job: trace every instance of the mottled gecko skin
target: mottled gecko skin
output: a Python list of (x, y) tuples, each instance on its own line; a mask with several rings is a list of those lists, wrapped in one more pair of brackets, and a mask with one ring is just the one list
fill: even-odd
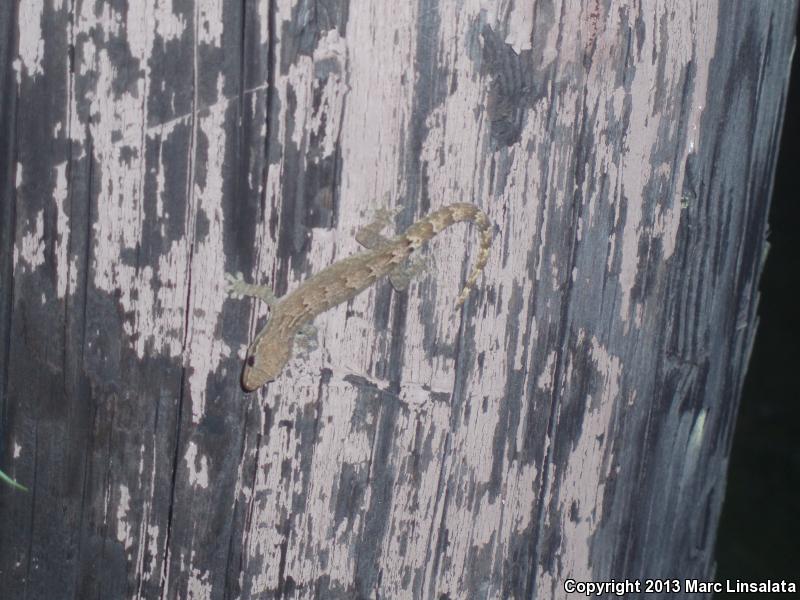
[(312, 321), (314, 317), (340, 303), (350, 300), (382, 277), (399, 271), (410, 254), (447, 227), (458, 222), (471, 221), (478, 227), (481, 241), (476, 263), (455, 305), (459, 306), (465, 301), (487, 262), (492, 237), (491, 224), (486, 214), (470, 203), (454, 203), (432, 213), (413, 224), (403, 233), (381, 243), (375, 247), (339, 261), (310, 278), (274, 304), (268, 323), (257, 335), (248, 349), (242, 376), (242, 385), (245, 390), (252, 391), (275, 379), (291, 357), (294, 337), (301, 328)]

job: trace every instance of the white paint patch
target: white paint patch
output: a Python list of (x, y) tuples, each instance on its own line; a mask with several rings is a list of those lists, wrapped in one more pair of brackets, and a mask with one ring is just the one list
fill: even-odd
[(21, 455), (22, 446), (16, 442), (14, 442), (13, 445), (13, 452), (12, 450), (13, 458), (15, 459), (19, 458)]
[(557, 355), (556, 351), (553, 350), (548, 353), (546, 361), (541, 372), (536, 381), (536, 385), (538, 389), (545, 392), (549, 392), (553, 389), (555, 370)]
[(591, 355), (596, 365), (597, 370), (606, 385), (601, 398), (602, 402), (613, 404), (619, 400), (620, 388), (620, 381), (622, 374), (622, 363), (619, 357), (611, 355), (599, 342), (596, 337), (592, 337), (591, 341), (592, 349)]
[(34, 78), (43, 74), (42, 62), (44, 54), (44, 38), (41, 23), (44, 6), (44, 0), (20, 0), (18, 9), (19, 37), (19, 57), (28, 77)]
[(198, 31), (198, 39), (200, 43), (218, 47), (222, 47), (222, 39), (224, 23), (224, 0), (198, 0), (197, 5)]
[(194, 441), (190, 441), (186, 449), (185, 459), (189, 482), (192, 486), (207, 489), (209, 485), (209, 477), (207, 459), (205, 455), (199, 456), (198, 447)]
[[(212, 583), (210, 575), (208, 571), (202, 571), (196, 568), (192, 568), (190, 577), (187, 582), (187, 600), (210, 600), (212, 596)], [(191, 563), (195, 563), (195, 552), (191, 553)]]
[(669, 207), (659, 204), (658, 210), (653, 231), (653, 235), (662, 238), (663, 261), (671, 257), (674, 251), (681, 217), (681, 205), (679, 200)]
[(69, 218), (66, 212), (65, 205), (68, 193), (68, 183), (66, 175), (67, 162), (63, 162), (55, 166), (56, 174), (56, 184), (53, 194), (57, 218), (56, 224), (57, 234), (55, 247), (57, 283), (56, 288), (58, 298), (63, 299), (66, 295), (70, 278), (69, 243)]
[(294, 126), (291, 139), (295, 146), (300, 147), (305, 136), (306, 122), (310, 116), (310, 110), (313, 75), (313, 62), (311, 57), (301, 55), (294, 64), (290, 65), (287, 80), (289, 86), (278, 88), (285, 93), (281, 97), (281, 105), (288, 105), (288, 87), (291, 87), (294, 92), (296, 100), (294, 117)]
[(186, 30), (187, 25), (183, 16), (174, 14), (173, 0), (159, 0), (153, 7), (153, 19), (155, 26), (155, 32), (164, 42), (180, 39)]
[(535, 6), (535, 2), (514, 2), (507, 21), (508, 25), (508, 32), (506, 36), (505, 43), (511, 45), (516, 53), (532, 48), (532, 40)]
[(40, 266), (44, 264), (45, 260), (44, 251), (45, 251), (43, 211), (38, 211), (33, 230), (24, 234), (19, 244), (14, 247), (14, 272), (21, 268), (26, 268), (28, 272), (31, 272)]
[(137, 57), (146, 56), (154, 41), (151, 39), (152, 31), (149, 27), (153, 26), (148, 21), (149, 14), (151, 11), (145, 2), (132, 3), (124, 14), (115, 14), (114, 19), (120, 23), (120, 31), (123, 31), (127, 41), (130, 54)]
[(153, 576), (158, 574), (157, 568), (161, 555), (161, 549), (159, 545), (160, 528), (156, 525), (147, 525), (147, 532), (148, 541), (147, 548), (147, 553), (149, 556), (149, 562), (148, 567), (143, 574), (143, 579), (147, 580), (151, 580)]
[(16, 83), (18, 88), (21, 84), (21, 79), (22, 63), (18, 56), (17, 58), (13, 59), (12, 64), (12, 68), (15, 74)]
[[(158, 258), (158, 267), (154, 270), (149, 266), (143, 269), (139, 278), (142, 284), (139, 290), (139, 301), (143, 308), (137, 312), (135, 327), (137, 331), (149, 334), (142, 339), (137, 339), (134, 347), (141, 357), (147, 352), (148, 345), (152, 344), (159, 348), (163, 354), (172, 357), (180, 356), (183, 351), (182, 329), (185, 312), (185, 292), (187, 285), (186, 257), (188, 253), (185, 240), (172, 242), (168, 251)], [(143, 307), (154, 307), (149, 313)], [(157, 280), (158, 290), (154, 291)], [(131, 336), (135, 332), (131, 328)]]
[(119, 501), (117, 506), (116, 519), (116, 532), (117, 540), (123, 544), (126, 551), (130, 549), (133, 545), (131, 525), (129, 521), (130, 503), (131, 497), (128, 487), (123, 484), (119, 484)]

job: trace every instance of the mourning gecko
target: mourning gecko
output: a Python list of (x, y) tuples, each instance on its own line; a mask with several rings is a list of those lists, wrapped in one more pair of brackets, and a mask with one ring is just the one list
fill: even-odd
[(407, 286), (410, 272), (405, 263), (410, 254), (447, 227), (455, 223), (469, 221), (478, 227), (480, 238), (480, 246), (476, 263), (456, 303), (457, 308), (465, 301), (487, 262), (492, 238), (491, 224), (486, 214), (472, 203), (454, 203), (435, 211), (417, 221), (402, 233), (390, 239), (380, 236), (380, 230), (389, 223), (389, 215), (386, 211), (374, 222), (359, 231), (355, 238), (368, 249), (336, 262), (305, 281), (294, 290), (278, 300), (269, 288), (245, 283), (241, 275), (227, 276), (230, 294), (260, 298), (272, 307), (268, 322), (256, 336), (247, 351), (241, 382), (245, 390), (252, 391), (275, 379), (291, 357), (295, 336), (308, 328), (314, 317), (338, 304), (349, 300), (366, 289), (381, 277), (388, 275), (395, 288), (402, 289)]

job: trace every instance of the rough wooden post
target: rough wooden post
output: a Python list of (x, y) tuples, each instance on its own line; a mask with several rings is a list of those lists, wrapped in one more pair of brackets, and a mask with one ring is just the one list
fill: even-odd
[[(248, 1), (22, 2), (0, 4), (0, 468), (31, 488), (27, 494), (0, 487), (0, 589), (7, 598), (565, 598), (564, 581), (624, 580), (713, 578), (713, 547), (737, 402), (754, 331), (758, 278), (765, 250), (765, 225), (797, 9), (795, 2), (507, 2), (292, 0)], [(352, 234), (379, 207), (401, 207), (397, 227), (457, 199), (479, 204), (497, 225), (493, 251), (478, 290), (460, 312), (452, 307), (475, 251), (475, 235), (465, 227), (451, 228), (427, 247), (433, 267), (401, 295), (384, 282), (318, 318), (318, 349), (296, 357), (278, 380), (256, 394), (243, 394), (238, 381), (244, 349), (267, 315), (265, 307), (227, 297), (223, 274), (239, 271), (284, 293), (320, 269), (358, 250)]]

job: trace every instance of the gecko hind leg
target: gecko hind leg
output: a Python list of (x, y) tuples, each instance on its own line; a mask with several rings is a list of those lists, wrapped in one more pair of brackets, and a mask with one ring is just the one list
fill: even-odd
[(408, 287), (412, 278), (423, 272), (432, 269), (430, 262), (423, 258), (417, 258), (408, 261), (402, 266), (397, 268), (389, 274), (389, 279), (390, 283), (395, 290), (400, 292), (405, 291)]
[(273, 291), (269, 287), (245, 283), (242, 272), (239, 272), (235, 275), (225, 273), (225, 278), (227, 282), (227, 289), (228, 293), (235, 296), (250, 297), (254, 297), (263, 301), (271, 307), (278, 301)]
[(381, 208), (376, 210), (373, 216), (373, 221), (359, 229), (355, 236), (356, 241), (367, 249), (372, 249), (388, 242), (387, 238), (381, 235), (381, 231), (392, 224), (395, 215), (400, 211)]
[(302, 325), (295, 336), (295, 340), (299, 351), (306, 353), (312, 351), (318, 347), (317, 338), (317, 328), (310, 323)]

